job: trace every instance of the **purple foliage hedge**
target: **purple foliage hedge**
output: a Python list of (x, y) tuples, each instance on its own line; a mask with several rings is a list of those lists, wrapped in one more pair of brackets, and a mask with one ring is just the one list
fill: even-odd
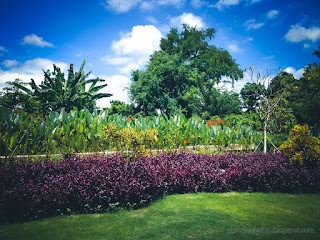
[(137, 162), (127, 162), (119, 155), (100, 155), (66, 159), (57, 163), (50, 161), (39, 163), (14, 163), (0, 166), (0, 222), (21, 221), (55, 215), (62, 213), (71, 213), (98, 212), (123, 207), (140, 207), (165, 194), (181, 193), (202, 191), (209, 192), (241, 191), (258, 192), (320, 193), (320, 176), (319, 169), (295, 168), (290, 165), (282, 154), (261, 154), (221, 155), (213, 156), (182, 152), (183, 153), (170, 153), (152, 157), (141, 157)]

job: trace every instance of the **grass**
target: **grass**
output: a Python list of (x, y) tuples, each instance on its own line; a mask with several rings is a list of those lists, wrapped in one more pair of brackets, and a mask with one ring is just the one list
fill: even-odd
[[(320, 194), (304, 194), (258, 193), (243, 193), (232, 192), (228, 193), (206, 193), (175, 195), (167, 196), (155, 202), (146, 208), (131, 211), (121, 210), (115, 213), (74, 215), (68, 216), (59, 216), (41, 220), (23, 223), (0, 225), (0, 239), (69, 239), (92, 239), (96, 240), (103, 239), (222, 239), (320, 239)], [(302, 231), (311, 231), (312, 233), (302, 233)]]

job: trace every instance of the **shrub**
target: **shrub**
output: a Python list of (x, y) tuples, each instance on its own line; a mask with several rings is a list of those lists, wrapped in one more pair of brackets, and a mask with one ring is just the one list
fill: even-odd
[(292, 167), (283, 154), (268, 154), (217, 155), (213, 156), (181, 152), (179, 153), (167, 153), (153, 157), (149, 156), (138, 156), (138, 161), (128, 162), (120, 155), (101, 155), (87, 156), (80, 158), (67, 158), (58, 162), (46, 161), (42, 163), (10, 163), (6, 165), (0, 165), (0, 222), (28, 220), (60, 214), (95, 212), (101, 212), (118, 208), (135, 208), (143, 206), (155, 199), (167, 194), (194, 192), (219, 192), (232, 191), (308, 193), (320, 193), (320, 174), (319, 169), (312, 169), (303, 167), (297, 168)]
[(128, 129), (126, 128), (119, 130), (117, 125), (110, 123), (103, 128), (103, 133), (102, 140), (107, 143), (108, 148), (113, 147), (116, 151), (127, 151), (127, 155), (128, 155), (130, 159), (136, 159), (140, 155), (144, 155), (148, 153), (148, 150), (153, 149), (154, 143), (158, 141), (158, 129), (151, 129), (138, 131), (134, 129)]
[(309, 166), (314, 166), (319, 164), (320, 156), (320, 140), (317, 138), (310, 135), (310, 131), (307, 124), (303, 126), (297, 125), (290, 131), (291, 140), (288, 141), (281, 145), (279, 150), (286, 155), (291, 162), (296, 165), (301, 165), (303, 164)]

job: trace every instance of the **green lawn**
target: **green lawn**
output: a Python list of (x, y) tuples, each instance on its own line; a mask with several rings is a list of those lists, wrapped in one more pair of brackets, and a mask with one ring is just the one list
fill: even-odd
[[(0, 225), (0, 239), (42, 239), (95, 239), (178, 239), (320, 239), (320, 194), (300, 194), (260, 193), (241, 193), (232, 192), (223, 194), (211, 193), (206, 193), (175, 195), (167, 196), (146, 208), (128, 211), (122, 210), (115, 213), (74, 215), (68, 216), (59, 216), (47, 219), (19, 224)], [(300, 233), (303, 231), (309, 231), (309, 233)]]

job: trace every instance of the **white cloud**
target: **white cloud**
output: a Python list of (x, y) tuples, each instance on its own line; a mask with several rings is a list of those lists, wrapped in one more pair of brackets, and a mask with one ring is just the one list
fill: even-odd
[(22, 42), (22, 44), (26, 44), (42, 47), (42, 48), (45, 47), (53, 47), (53, 44), (52, 44), (48, 42), (44, 41), (42, 37), (38, 37), (38, 36), (34, 34), (30, 34), (30, 35), (25, 36)]
[(251, 19), (247, 21), (246, 20), (245, 25), (247, 30), (255, 29), (254, 30), (261, 28), (264, 24), (265, 23), (256, 23), (256, 20), (255, 19)]
[(3, 65), (7, 68), (13, 67), (19, 64), (18, 63), (16, 60), (5, 60), (2, 62), (2, 66)]
[(220, 10), (221, 10), (225, 7), (227, 7), (233, 5), (238, 5), (240, 2), (240, 0), (220, 0), (213, 6), (219, 9)]
[(199, 0), (191, 0), (191, 4), (194, 8), (198, 8), (198, 9), (205, 5), (208, 5), (208, 2), (207, 1)]
[(104, 93), (110, 93), (114, 95), (110, 97), (97, 100), (97, 105), (100, 107), (109, 107), (111, 106), (110, 101), (115, 100), (119, 100), (124, 102), (129, 103), (128, 95), (126, 90), (125, 87), (129, 87), (130, 83), (130, 79), (127, 77), (122, 75), (106, 76), (100, 75), (99, 78), (106, 80), (105, 83), (108, 83), (107, 87), (106, 87), (99, 92)]
[(147, 25), (143, 26), (140, 25), (133, 27), (132, 31), (124, 36), (123, 38), (118, 41), (114, 41), (112, 44), (112, 48), (116, 53), (118, 55), (132, 55), (137, 56), (141, 55), (143, 56), (152, 54), (154, 51), (159, 49), (159, 45), (162, 34), (157, 28), (152, 25)]
[(247, 41), (254, 41), (254, 38), (250, 37), (248, 37)]
[(205, 23), (203, 21), (201, 17), (196, 16), (191, 13), (183, 13), (182, 15), (175, 17), (173, 17), (170, 19), (171, 25), (176, 26), (180, 26), (183, 24), (187, 24), (192, 27), (203, 28), (205, 27)]
[(112, 43), (111, 49), (113, 50), (114, 54), (113, 56), (106, 56), (103, 58), (101, 60), (108, 64), (117, 65), (126, 65), (119, 69), (120, 73), (128, 75), (132, 72), (131, 71), (145, 66), (151, 54), (155, 51), (160, 50), (160, 41), (162, 37), (161, 32), (157, 28), (152, 25), (147, 25), (143, 26), (139, 25), (134, 27), (133, 27), (131, 32), (126, 34), (119, 40)]
[(314, 26), (309, 28), (310, 29), (301, 26), (298, 24), (291, 26), (289, 31), (288, 32), (285, 36), (286, 40), (292, 42), (297, 43), (305, 40), (309, 40), (313, 42), (320, 40), (320, 28)]
[(105, 6), (107, 10), (112, 10), (118, 13), (125, 13), (133, 9), (139, 5), (142, 10), (149, 10), (153, 9), (157, 6), (165, 6), (172, 5), (178, 8), (182, 7), (185, 3), (185, 0), (153, 0), (149, 1), (137, 0), (106, 0), (105, 2)]
[(257, 3), (263, 0), (251, 0), (251, 2), (252, 4)]
[(108, 64), (115, 65), (121, 65), (126, 64), (132, 61), (132, 58), (126, 57), (113, 57), (107, 56), (100, 59), (102, 60), (102, 61)]
[(185, 0), (157, 0), (157, 4), (160, 5), (173, 5), (179, 8), (183, 6), (185, 4)]
[(156, 2), (152, 1), (147, 1), (149, 2), (143, 2), (140, 4), (140, 8), (143, 10), (151, 10), (155, 8)]
[(296, 68), (291, 67), (287, 67), (284, 71), (288, 73), (294, 74), (292, 75), (297, 79), (299, 79), (303, 76), (304, 70), (305, 72), (304, 68), (302, 68), (298, 70), (294, 69)]
[(276, 18), (278, 16), (279, 12), (278, 10), (271, 10), (267, 13), (267, 17), (271, 19)]
[(235, 44), (231, 44), (227, 46), (227, 50), (231, 53), (237, 53), (241, 52), (241, 49)]
[(7, 52), (6, 48), (2, 46), (0, 46), (0, 52)]
[(55, 64), (62, 69), (61, 70), (61, 71), (66, 72), (67, 68), (68, 68), (68, 64), (61, 62), (51, 61), (53, 60), (42, 58), (35, 58), (37, 59), (28, 60), (20, 65), (19, 67), (11, 68), (10, 70), (6, 70), (6, 71), (0, 69), (0, 85), (3, 86), (5, 82), (9, 81), (13, 81), (17, 78), (21, 79), (24, 82), (30, 82), (31, 78), (35, 80), (36, 84), (38, 84), (38, 85), (43, 81), (44, 77), (42, 69), (46, 71), (47, 70), (53, 71), (53, 64)]
[(107, 0), (106, 3), (106, 8), (109, 9), (110, 9), (118, 13), (124, 13), (129, 11), (133, 8), (137, 6), (141, 1), (142, 0)]
[(303, 47), (306, 48), (310, 48), (311, 46), (311, 45), (306, 43), (306, 45), (305, 43)]
[(140, 64), (138, 63), (132, 62), (126, 66), (121, 68), (120, 71), (120, 73), (127, 75), (130, 75), (132, 72), (133, 71), (137, 70), (142, 65), (140, 62)]
[(271, 60), (275, 58), (275, 56), (273, 55), (269, 56), (267, 56), (262, 59)]
[(154, 25), (156, 25), (158, 23), (156, 19), (155, 18), (151, 16), (148, 16), (144, 19), (147, 21), (153, 24)]

